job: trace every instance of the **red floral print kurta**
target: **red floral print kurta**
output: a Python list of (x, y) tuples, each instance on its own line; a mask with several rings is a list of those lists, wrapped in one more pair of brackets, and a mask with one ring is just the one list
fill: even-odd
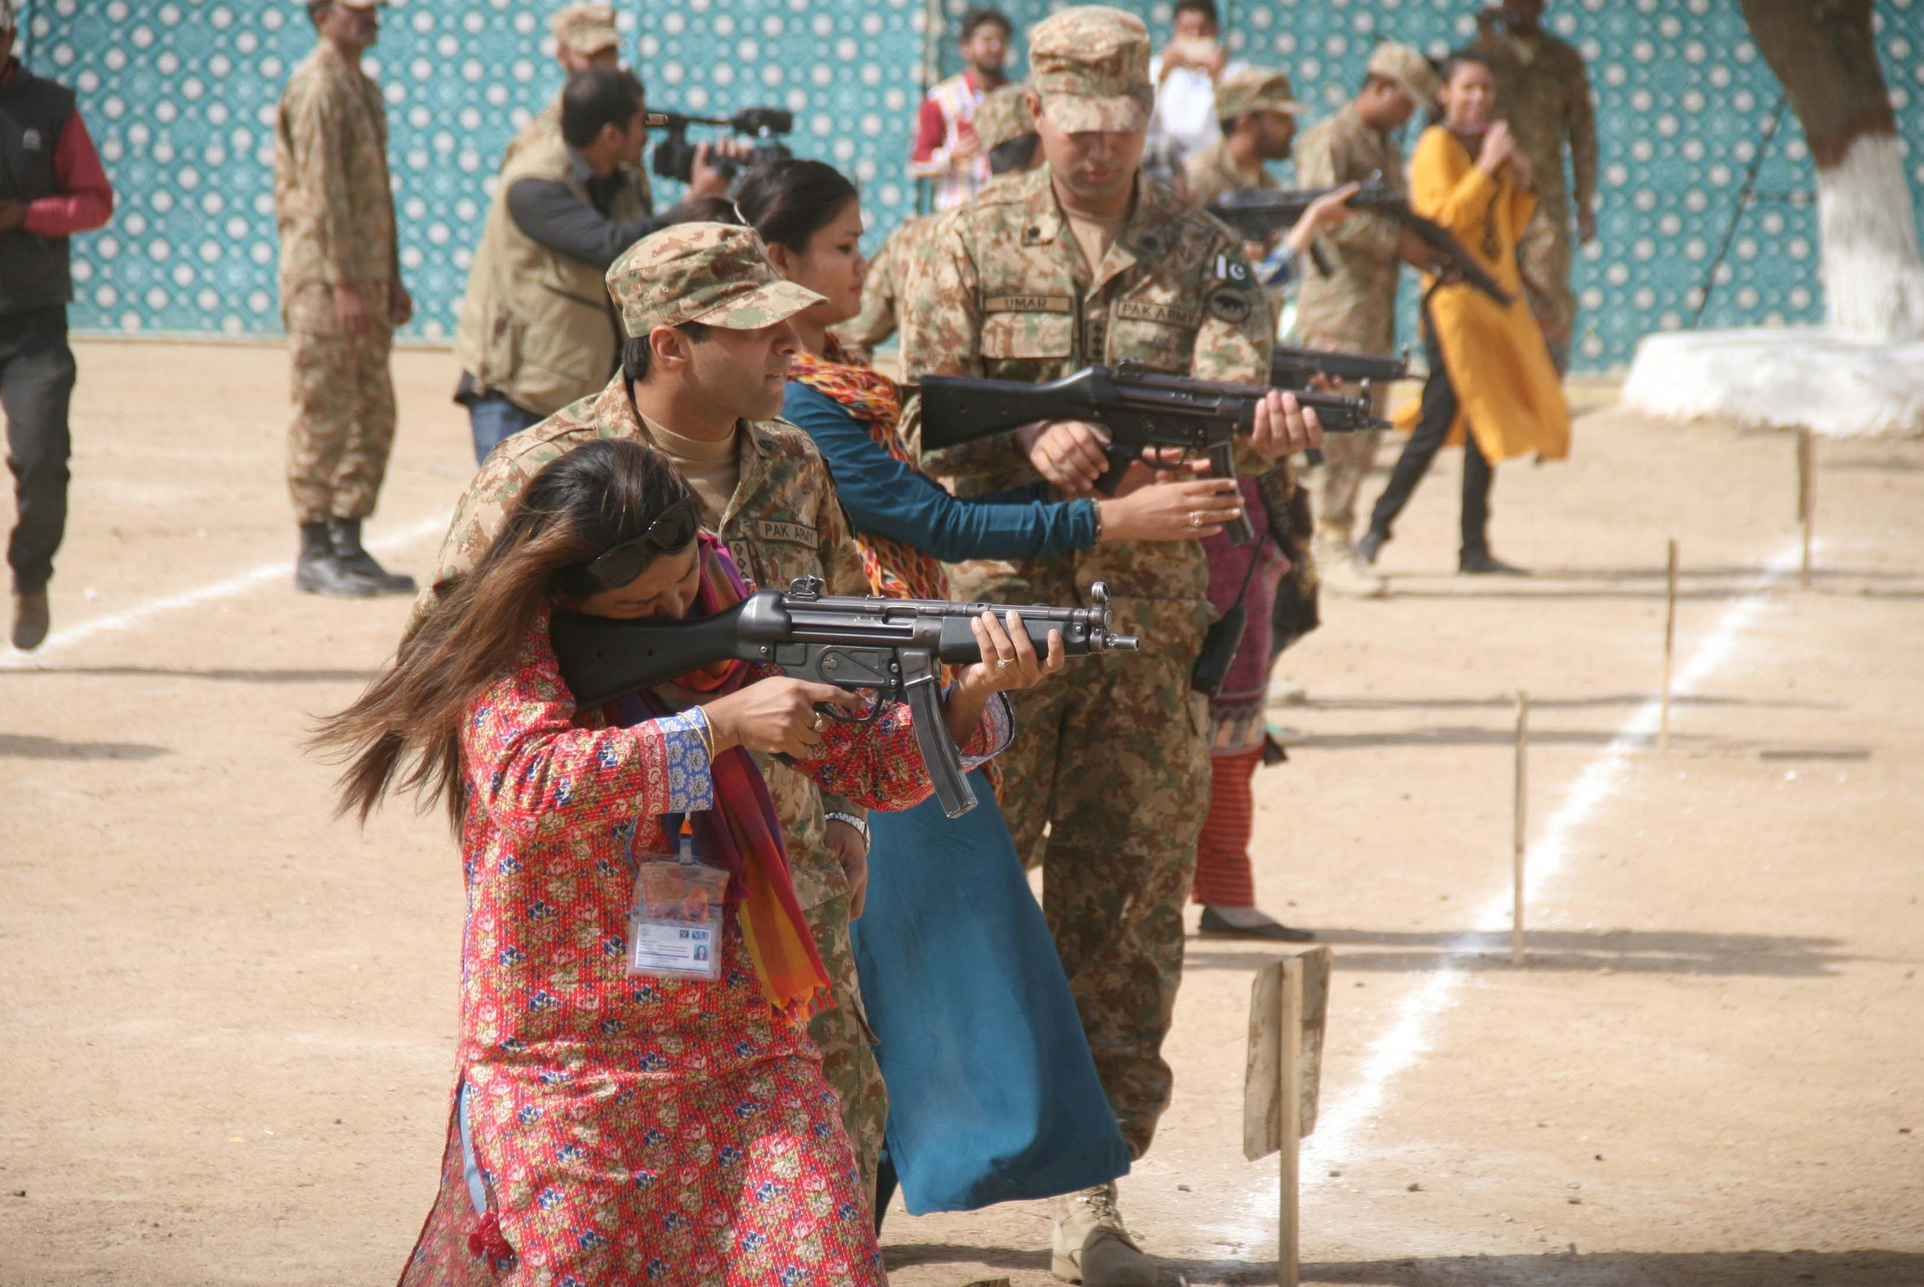
[[(401, 1279), (403, 1286), (675, 1287), (886, 1284), (853, 1154), (804, 1023), (784, 1021), (771, 1007), (731, 919), (719, 982), (626, 975), (624, 954), (636, 856), (673, 851), (658, 816), (711, 807), (707, 759), (691, 719), (674, 715), (629, 727), (611, 726), (599, 711), (577, 711), (551, 654), (545, 613), (509, 671), (474, 702), (463, 736), (463, 771), (471, 797), (461, 839), (467, 894), (457, 1085), (438, 1197)], [(830, 722), (818, 759), (800, 766), (827, 790), (876, 809), (904, 810), (930, 794), (906, 707), (895, 705), (867, 729)], [(971, 761), (1003, 749), (1012, 731), (1005, 702), (994, 701), (964, 753)]]

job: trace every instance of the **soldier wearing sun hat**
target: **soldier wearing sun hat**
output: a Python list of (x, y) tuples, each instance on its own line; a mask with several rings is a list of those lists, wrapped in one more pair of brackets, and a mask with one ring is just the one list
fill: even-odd
[[(1137, 16), (1104, 5), (1068, 8), (1039, 23), (1029, 34), (1030, 105), (1046, 164), (991, 188), (944, 215), (915, 259), (903, 297), (902, 360), (908, 386), (930, 373), (1045, 382), (1089, 365), (1138, 362), (1151, 371), (1223, 381), (1267, 382), (1271, 343), (1267, 307), (1235, 235), (1140, 173), (1152, 103), (1147, 29)], [(1044, 864), (1044, 909), (1108, 1099), (1133, 1155), (1146, 1153), (1174, 1081), (1161, 1052), (1180, 979), (1187, 895), (1210, 781), (1206, 699), (1191, 691), (1190, 675), (1210, 621), (1209, 560), (1200, 541), (1153, 544), (1116, 540), (1078, 554), (953, 566), (956, 597), (997, 601), (1080, 602), (1096, 579), (1108, 583), (1117, 617), (1144, 642), (1124, 666), (1087, 662), (1016, 703), (1024, 735), (1009, 752), (1001, 801), (1017, 851)], [(964, 497), (1047, 479), (1069, 494), (1086, 494), (1104, 461), (1092, 426), (1060, 421), (922, 454), (922, 465)], [(1061, 1198), (1052, 1239), (1052, 1268), (1060, 1276), (1100, 1287), (1153, 1284), (1157, 1269), (1122, 1223), (1113, 1183)], [(1320, 430), (1277, 396), (1240, 450), (1242, 471), (1252, 479), (1275, 459), (1320, 440)], [(904, 411), (905, 437), (918, 438), (919, 396)]]
[[(821, 576), (834, 594), (868, 594), (868, 581), (820, 453), (804, 432), (780, 420), (788, 361), (800, 343), (786, 320), (821, 297), (778, 276), (754, 230), (712, 222), (674, 225), (646, 237), (615, 261), (605, 278), (626, 334), (621, 370), (606, 387), (508, 439), (495, 449), (457, 506), (432, 584), (417, 603), (411, 630), (437, 595), (471, 569), (493, 541), (510, 503), (546, 464), (591, 438), (618, 436), (648, 441), (673, 459), (702, 500), (704, 526), (722, 538), (746, 577), (759, 586), (784, 588), (796, 577)], [(866, 882), (866, 863), (847, 858), (851, 838), (864, 851), (865, 812), (830, 795), (786, 764), (756, 756), (782, 824), (796, 892), (832, 981), (836, 1003), (809, 1024), (872, 1194), (886, 1116), (886, 1092), (868, 1041), (848, 929)], [(683, 407), (710, 407), (710, 414), (691, 420)]]
[(1278, 70), (1245, 66), (1224, 76), (1216, 87), (1216, 109), (1223, 136), (1188, 160), (1185, 169), (1188, 199), (1204, 207), (1226, 191), (1278, 186), (1264, 162), (1288, 158), (1296, 128), (1296, 115), (1301, 109), (1287, 75)]

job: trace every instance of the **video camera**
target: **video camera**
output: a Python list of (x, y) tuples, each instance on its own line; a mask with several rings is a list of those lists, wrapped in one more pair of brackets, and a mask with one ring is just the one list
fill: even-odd
[(665, 132), (654, 148), (652, 168), (656, 175), (686, 183), (691, 180), (697, 146), (686, 138), (689, 125), (721, 127), (756, 140), (756, 145), (746, 161), (720, 156), (711, 157), (710, 164), (720, 175), (731, 180), (742, 169), (792, 157), (791, 151), (776, 139), (793, 131), (794, 118), (792, 111), (771, 107), (750, 107), (730, 117), (704, 117), (675, 112), (649, 112), (644, 119), (648, 128)]

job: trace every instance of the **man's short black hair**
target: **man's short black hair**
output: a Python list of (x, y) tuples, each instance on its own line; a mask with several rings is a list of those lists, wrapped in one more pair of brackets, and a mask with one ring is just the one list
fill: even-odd
[(966, 42), (981, 25), (994, 22), (1002, 28), (1006, 36), (1014, 33), (1011, 19), (1001, 9), (988, 5), (975, 5), (966, 10), (962, 16), (959, 26), (959, 40)]
[[(638, 383), (646, 379), (652, 356), (652, 350), (648, 335), (627, 338), (622, 348), (621, 365), (624, 378), (630, 382)], [(707, 338), (710, 333), (709, 325), (696, 321), (680, 323), (675, 329), (680, 331), (691, 341), (698, 342)]]
[(644, 88), (633, 72), (626, 69), (593, 68), (570, 75), (562, 96), (561, 125), (563, 140), (571, 147), (578, 149), (591, 145), (604, 126), (611, 125), (625, 132), (644, 107)]
[(1214, 0), (1177, 0), (1171, 19), (1185, 12), (1195, 12), (1204, 15), (1213, 27), (1220, 28), (1220, 17)]
[(1030, 164), (1039, 145), (1039, 133), (1029, 132), (1007, 140), (991, 149), (988, 155), (992, 175), (1000, 175), (1023, 169)]

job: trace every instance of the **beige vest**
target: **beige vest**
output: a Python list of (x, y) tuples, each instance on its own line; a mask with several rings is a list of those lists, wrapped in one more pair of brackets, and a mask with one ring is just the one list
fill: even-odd
[[(580, 398), (599, 392), (613, 374), (618, 356), (616, 323), (601, 268), (556, 254), (525, 235), (512, 220), (507, 203), (510, 187), (521, 179), (565, 182), (585, 206), (590, 201), (586, 190), (576, 181), (566, 148), (556, 136), (519, 150), (502, 172), (486, 221), (460, 312), (455, 347), (456, 358), (483, 391), (499, 392), (524, 409), (547, 416)], [(624, 223), (646, 214), (642, 191), (632, 185), (615, 200), (608, 217)]]

